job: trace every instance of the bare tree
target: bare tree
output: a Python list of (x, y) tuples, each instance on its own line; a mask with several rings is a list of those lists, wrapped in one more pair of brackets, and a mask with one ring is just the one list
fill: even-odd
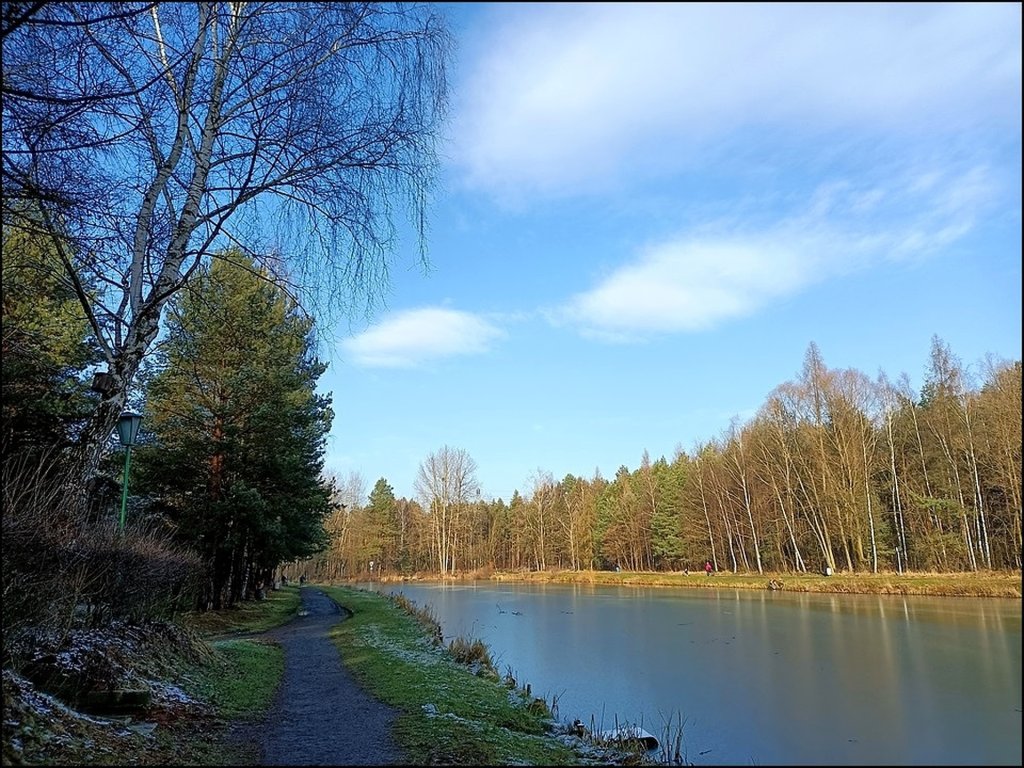
[(552, 512), (557, 496), (557, 489), (552, 473), (538, 467), (530, 476), (528, 480), (531, 488), (530, 500), (527, 506), (528, 517), (534, 553), (534, 567), (542, 572), (547, 569), (547, 556), (549, 548), (548, 532), (552, 524)]
[(1022, 547), (1021, 505), (1022, 401), (1021, 393), (1022, 381), (1020, 360), (1013, 363), (989, 357), (984, 362), (985, 385), (979, 395), (978, 409), (981, 432), (988, 436), (987, 445), (980, 459), (988, 465), (992, 486), (1002, 489), (1001, 496), (1004, 517), (1002, 525), (996, 524), (994, 530), (1001, 528), (1005, 531), (1003, 567), (1020, 568)]
[(395, 210), (407, 208), (424, 258), (425, 211), (436, 168), (436, 143), (446, 107), (449, 35), (429, 5), (350, 3), (5, 3), (3, 30), (3, 131), (4, 225), (42, 229), (53, 236), (70, 283), (75, 287), (109, 369), (99, 405), (83, 437), (87, 469), (95, 464), (143, 359), (159, 334), (164, 306), (203, 261), (233, 245), (250, 254), (309, 309), (328, 317), (351, 313), (358, 300), (368, 312), (385, 288), (396, 235)]
[(570, 565), (574, 571), (592, 567), (593, 549), (593, 528), (596, 515), (596, 493), (591, 483), (584, 478), (568, 475), (558, 486), (563, 498), (564, 514), (559, 520), (567, 546)]
[(466, 506), (479, 495), (480, 487), (476, 477), (477, 465), (468, 452), (445, 445), (435, 453), (431, 454), (420, 464), (415, 484), (416, 491), (430, 515), (436, 556), (441, 575), (455, 573), (460, 539), (463, 535), (463, 519)]
[(877, 383), (877, 387), (882, 407), (887, 464), (891, 514), (893, 519), (894, 552), (897, 572), (902, 573), (908, 566), (907, 559), (908, 553), (906, 519), (904, 509), (905, 482), (901, 475), (901, 467), (897, 462), (897, 441), (894, 425), (899, 403), (899, 396), (892, 384), (884, 374), (880, 372)]
[(741, 493), (742, 503), (750, 528), (752, 541), (758, 573), (763, 573), (763, 569), (760, 546), (760, 536), (758, 527), (755, 522), (752, 507), (750, 486), (747, 475), (747, 470), (749, 462), (744, 453), (743, 441), (744, 437), (744, 430), (740, 427), (738, 418), (734, 417), (730, 423), (728, 433), (729, 441), (727, 454), (729, 469), (733, 474), (733, 481), (738, 484)]

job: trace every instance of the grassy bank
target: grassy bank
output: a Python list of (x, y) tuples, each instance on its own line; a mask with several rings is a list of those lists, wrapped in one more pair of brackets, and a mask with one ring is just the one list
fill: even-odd
[(292, 586), (273, 591), (264, 600), (245, 602), (232, 609), (189, 614), (184, 621), (186, 626), (205, 640), (211, 650), (211, 657), (206, 663), (190, 667), (183, 676), (183, 687), (190, 696), (205, 703), (210, 710), (212, 727), (204, 732), (178, 733), (177, 747), (194, 758), (188, 764), (209, 765), (251, 765), (258, 759), (255, 744), (233, 736), (238, 727), (256, 723), (269, 709), (284, 673), (284, 652), (279, 645), (258, 637), (230, 637), (260, 633), (286, 623), (297, 615), (301, 602), (299, 588)]
[(469, 639), (457, 639), (455, 650), (475, 667), (458, 663), (449, 649), (436, 643), (428, 612), (418, 620), (393, 601), (379, 594), (341, 587), (324, 587), (324, 591), (353, 614), (333, 630), (332, 637), (348, 667), (370, 693), (401, 711), (394, 731), (411, 764), (485, 765), (518, 764), (551, 765), (581, 764), (583, 758), (546, 731), (552, 715), (547, 702), (532, 698), (512, 682), (503, 682), (490, 664), (485, 648)]
[[(643, 587), (665, 587), (767, 590), (771, 581), (784, 591), (825, 593), (1010, 598), (1022, 598), (1021, 572), (985, 572), (948, 574), (926, 573), (838, 573), (828, 577), (819, 574), (714, 572), (710, 577), (704, 573), (659, 572), (569, 571), (549, 570), (506, 572), (481, 571), (469, 572), (456, 577), (455, 581), (488, 580), (492, 581), (552, 584), (580, 584)], [(438, 576), (427, 574), (393, 580), (438, 581)]]

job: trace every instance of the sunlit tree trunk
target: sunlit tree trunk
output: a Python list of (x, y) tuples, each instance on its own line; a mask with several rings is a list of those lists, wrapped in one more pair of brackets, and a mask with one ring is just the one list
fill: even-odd
[(884, 376), (879, 376), (878, 390), (883, 401), (882, 419), (884, 426), (890, 478), (889, 494), (893, 523), (894, 546), (897, 572), (902, 574), (908, 566), (907, 559), (907, 544), (900, 474), (896, 458), (896, 443), (893, 422), (897, 396), (889, 382)]
[[(798, 572), (806, 572), (806, 567), (795, 532), (794, 522), (788, 509), (789, 505), (782, 492), (785, 487), (786, 496), (791, 497), (793, 488), (792, 466), (781, 428), (772, 417), (765, 420), (765, 427), (772, 441), (764, 440), (760, 441), (760, 464), (763, 469), (762, 482), (769, 486), (778, 506), (786, 532), (793, 559), (793, 568)], [(766, 411), (770, 415), (778, 406), (776, 401), (770, 399)], [(782, 483), (776, 474), (780, 468), (782, 473)], [(778, 465), (781, 457), (781, 467)], [(782, 549), (780, 541), (780, 553)]]
[(984, 496), (982, 492), (975, 446), (975, 440), (973, 424), (971, 416), (972, 397), (969, 393), (965, 393), (962, 409), (967, 441), (967, 455), (972, 476), (977, 520), (976, 540), (985, 563), (986, 568), (992, 568), (991, 552), (989, 543)]
[(698, 483), (702, 508), (707, 526), (708, 538), (711, 554), (711, 560), (715, 569), (719, 568), (710, 514), (705, 491), (704, 475), (706, 463), (699, 454), (696, 460), (697, 466), (696, 476)]
[(744, 456), (742, 435), (734, 422), (730, 434), (731, 441), (735, 444), (735, 450), (730, 452), (730, 459), (738, 480), (744, 509), (750, 528), (757, 569), (758, 573), (763, 573), (758, 530), (754, 520), (747, 477), (746, 457)]

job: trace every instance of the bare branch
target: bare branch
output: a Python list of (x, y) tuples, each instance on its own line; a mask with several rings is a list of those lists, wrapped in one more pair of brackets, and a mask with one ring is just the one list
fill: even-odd
[[(73, 244), (65, 267), (101, 293), (79, 298), (90, 303), (90, 323), (127, 387), (159, 331), (164, 306), (204, 261), (234, 244), (267, 267), (300, 306), (327, 319), (349, 313), (360, 300), (369, 309), (384, 292), (397, 231), (394, 214), (404, 209), (418, 234), (422, 260), (425, 210), (437, 168), (436, 145), (447, 105), (448, 34), (428, 5), (349, 3), (158, 3), (87, 5), (56, 1), (5, 14), (3, 73), (3, 196), (5, 224), (16, 219), (25, 200), (44, 207)], [(116, 397), (104, 401), (89, 439), (100, 443), (115, 418)]]

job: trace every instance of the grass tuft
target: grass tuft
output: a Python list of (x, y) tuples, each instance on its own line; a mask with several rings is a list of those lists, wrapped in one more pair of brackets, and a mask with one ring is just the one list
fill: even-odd
[(451, 641), (448, 647), (449, 653), (456, 662), (473, 668), (477, 675), (489, 677), (495, 680), (501, 679), (493, 662), (487, 645), (480, 639), (468, 639), (460, 636)]

